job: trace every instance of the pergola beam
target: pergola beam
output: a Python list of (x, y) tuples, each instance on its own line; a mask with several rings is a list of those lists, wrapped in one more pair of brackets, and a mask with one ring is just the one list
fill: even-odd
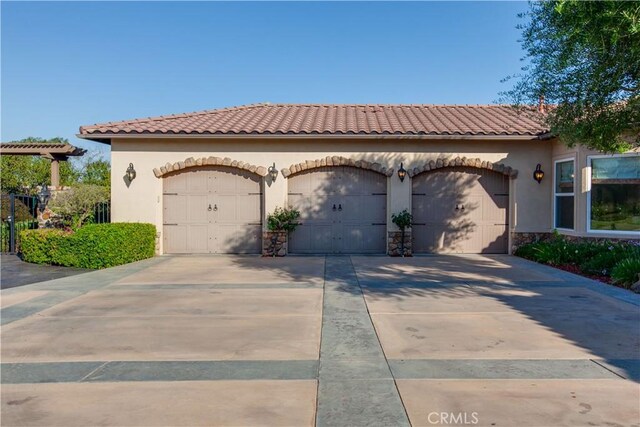
[(85, 154), (86, 150), (69, 144), (61, 143), (2, 143), (0, 146), (0, 155), (22, 155), (39, 156), (47, 159), (51, 161), (51, 185), (55, 187), (60, 187), (60, 180), (59, 161), (67, 161), (69, 156), (81, 156)]

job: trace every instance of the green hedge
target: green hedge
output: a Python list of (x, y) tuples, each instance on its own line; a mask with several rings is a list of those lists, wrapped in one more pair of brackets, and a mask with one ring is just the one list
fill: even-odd
[(87, 225), (74, 232), (52, 229), (26, 230), (21, 233), (21, 252), (24, 260), (32, 263), (96, 269), (115, 266), (153, 257), (155, 252), (155, 240), (156, 230), (154, 225), (139, 223), (111, 223), (107, 224), (95, 224)]

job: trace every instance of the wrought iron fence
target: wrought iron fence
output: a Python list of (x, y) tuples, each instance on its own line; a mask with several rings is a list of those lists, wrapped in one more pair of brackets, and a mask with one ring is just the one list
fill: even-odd
[[(2, 194), (1, 198), (0, 215), (1, 219), (0, 230), (0, 252), (5, 253), (16, 253), (20, 247), (20, 231), (28, 229), (38, 229), (38, 200), (37, 196), (18, 194)], [(90, 218), (90, 222), (98, 224), (111, 222), (111, 210), (110, 201), (96, 204), (93, 217)]]
[(95, 210), (93, 219), (93, 223), (101, 224), (102, 223), (111, 223), (111, 210), (110, 201), (97, 204)]
[(0, 230), (0, 252), (15, 253), (19, 247), (20, 239), (20, 231), (27, 229), (34, 229), (38, 227), (37, 212), (38, 201), (36, 196), (17, 194), (1, 194), (0, 215), (1, 219)]

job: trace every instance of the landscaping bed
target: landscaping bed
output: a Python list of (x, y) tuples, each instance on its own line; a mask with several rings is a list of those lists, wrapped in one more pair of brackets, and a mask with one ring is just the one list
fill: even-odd
[(640, 272), (640, 242), (636, 241), (621, 242), (599, 241), (569, 241), (557, 233), (549, 240), (526, 244), (516, 250), (515, 255), (544, 264), (548, 265), (606, 283), (640, 292), (640, 286), (638, 285)]

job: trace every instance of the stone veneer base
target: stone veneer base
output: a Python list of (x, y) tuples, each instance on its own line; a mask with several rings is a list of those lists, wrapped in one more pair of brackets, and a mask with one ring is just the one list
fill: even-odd
[(262, 256), (269, 257), (277, 256), (278, 257), (284, 257), (287, 253), (288, 233), (284, 231), (263, 231), (262, 248)]
[[(402, 256), (401, 249), (401, 238), (402, 233), (399, 231), (389, 231), (388, 234), (388, 255), (393, 256)], [(410, 230), (406, 230), (404, 240), (404, 256), (412, 256), (412, 238)]]

